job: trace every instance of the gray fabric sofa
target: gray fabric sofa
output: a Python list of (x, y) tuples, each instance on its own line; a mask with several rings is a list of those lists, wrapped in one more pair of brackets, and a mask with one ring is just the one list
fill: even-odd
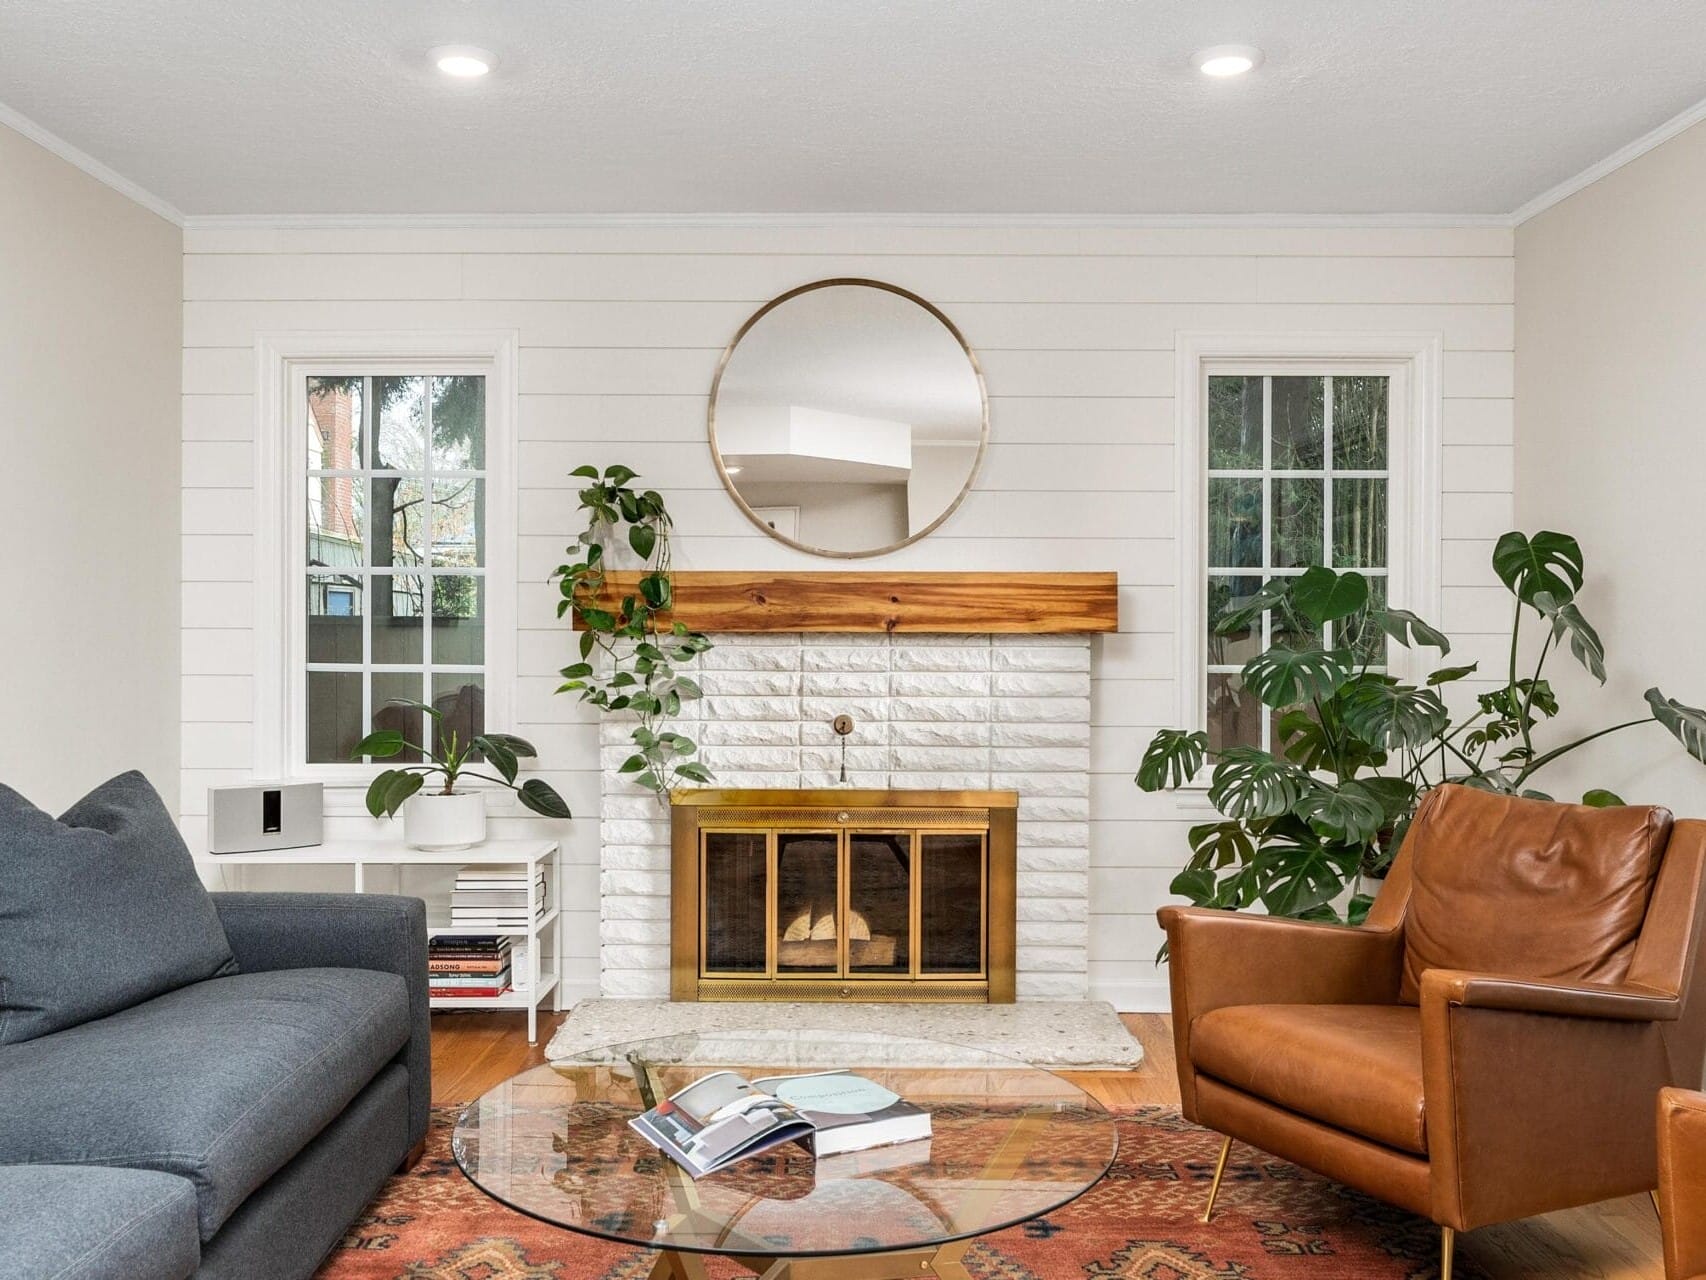
[(0, 1044), (0, 1213), (8, 1275), (59, 1280), (183, 1280), (186, 1276), (262, 1280), (308, 1277), (381, 1186), (424, 1140), (431, 1100), (425, 911), (419, 899), (373, 895), (212, 894), (238, 972), (183, 986), (103, 1017), (16, 1044)]

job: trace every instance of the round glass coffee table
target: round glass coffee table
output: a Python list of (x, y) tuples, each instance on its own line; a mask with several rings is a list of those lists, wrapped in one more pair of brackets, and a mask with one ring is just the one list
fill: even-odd
[[(703, 1280), (705, 1255), (725, 1255), (766, 1280), (896, 1280), (906, 1277), (968, 1278), (962, 1259), (974, 1238), (1039, 1217), (1079, 1197), (1104, 1175), (1118, 1151), (1115, 1122), (1097, 1102), (1062, 1077), (985, 1051), (924, 1040), (868, 1034), (804, 1030), (685, 1034), (610, 1046), (523, 1072), (466, 1107), (453, 1134), (454, 1157), (474, 1185), (513, 1209), (573, 1231), (660, 1252), (652, 1280)], [(630, 1118), (713, 1070), (729, 1069), (750, 1077), (846, 1068), (864, 1075), (933, 1113), (929, 1140), (817, 1159), (795, 1143), (774, 1149), (696, 1181), (627, 1126)]]

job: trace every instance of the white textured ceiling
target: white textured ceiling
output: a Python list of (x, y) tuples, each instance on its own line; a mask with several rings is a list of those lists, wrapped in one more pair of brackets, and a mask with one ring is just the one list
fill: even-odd
[[(582, 213), (1507, 213), (1706, 96), (1706, 0), (596, 0), (3, 0), (0, 4), (0, 101), (189, 214)], [(425, 50), (444, 42), (486, 45), (503, 58), (495, 74), (473, 85), (450, 83), (427, 65)], [(1188, 65), (1195, 49), (1230, 42), (1260, 45), (1268, 62), (1243, 80), (1211, 82)]]

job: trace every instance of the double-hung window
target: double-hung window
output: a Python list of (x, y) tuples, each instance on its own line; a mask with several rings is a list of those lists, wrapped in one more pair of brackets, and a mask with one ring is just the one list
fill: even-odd
[(1180, 334), (1180, 491), (1184, 500), (1180, 594), (1181, 721), (1206, 729), (1211, 747), (1273, 747), (1276, 713), (1242, 686), (1240, 668), (1267, 647), (1349, 644), (1373, 671), (1404, 667), (1406, 654), (1358, 616), (1298, 635), (1285, 611), (1273, 610), (1224, 635), (1217, 626), (1271, 579), (1300, 575), (1312, 564), (1357, 571), (1368, 579), (1370, 605), (1409, 608), (1437, 623), (1439, 485), (1440, 341), (1436, 334)]
[(256, 771), (261, 776), (317, 778), (335, 787), (360, 787), (378, 764), (352, 759), (354, 749), (373, 729), (399, 729), (410, 742), (427, 743), (429, 731), (420, 704), (433, 708), (461, 740), (510, 723), (515, 668), (516, 494), (514, 451), (516, 340), (513, 332), (297, 332), (259, 336), (256, 351), (262, 373), (257, 434), (255, 647), (256, 651)]
[[(1206, 720), (1211, 746), (1247, 745), (1267, 747), (1271, 743), (1273, 712), (1243, 689), (1238, 671), (1248, 659), (1269, 646), (1334, 645), (1334, 625), (1356, 628), (1360, 618), (1326, 626), (1326, 634), (1291, 635), (1285, 615), (1271, 610), (1245, 628), (1223, 635), (1216, 630), (1221, 618), (1242, 606), (1270, 578), (1299, 575), (1312, 564), (1359, 571), (1369, 579), (1371, 605), (1383, 606), (1388, 598), (1391, 377), (1377, 374), (1211, 374), (1207, 381)], [(1386, 649), (1383, 638), (1365, 641), (1361, 658), (1382, 670)]]
[(404, 703), (432, 705), (464, 742), (485, 728), (487, 555), (486, 378), (469, 374), (336, 374), (305, 375), (302, 384), (307, 486), (301, 589), (304, 594), (303, 737), (306, 764), (342, 763), (370, 728), (398, 728), (410, 742), (423, 742), (423, 712)]

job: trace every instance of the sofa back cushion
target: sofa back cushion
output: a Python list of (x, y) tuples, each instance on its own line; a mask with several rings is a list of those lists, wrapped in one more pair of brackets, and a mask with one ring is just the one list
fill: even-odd
[(192, 859), (157, 792), (139, 772), (129, 772), (101, 785), (56, 820), (10, 788), (0, 784), (0, 1044), (18, 1043), (116, 1012), (183, 986), (236, 971), (237, 966), (211, 899), (199, 879)]
[(1435, 788), (1422, 802), (1405, 840), (1414, 879), (1405, 924), (1405, 959), (1400, 999), (1417, 1002), (1422, 972), (1430, 968), (1458, 969), (1544, 980), (1614, 983), (1624, 980), (1673, 823), (1669, 810), (1651, 806), (1599, 808), (1506, 796), (1454, 785)]

